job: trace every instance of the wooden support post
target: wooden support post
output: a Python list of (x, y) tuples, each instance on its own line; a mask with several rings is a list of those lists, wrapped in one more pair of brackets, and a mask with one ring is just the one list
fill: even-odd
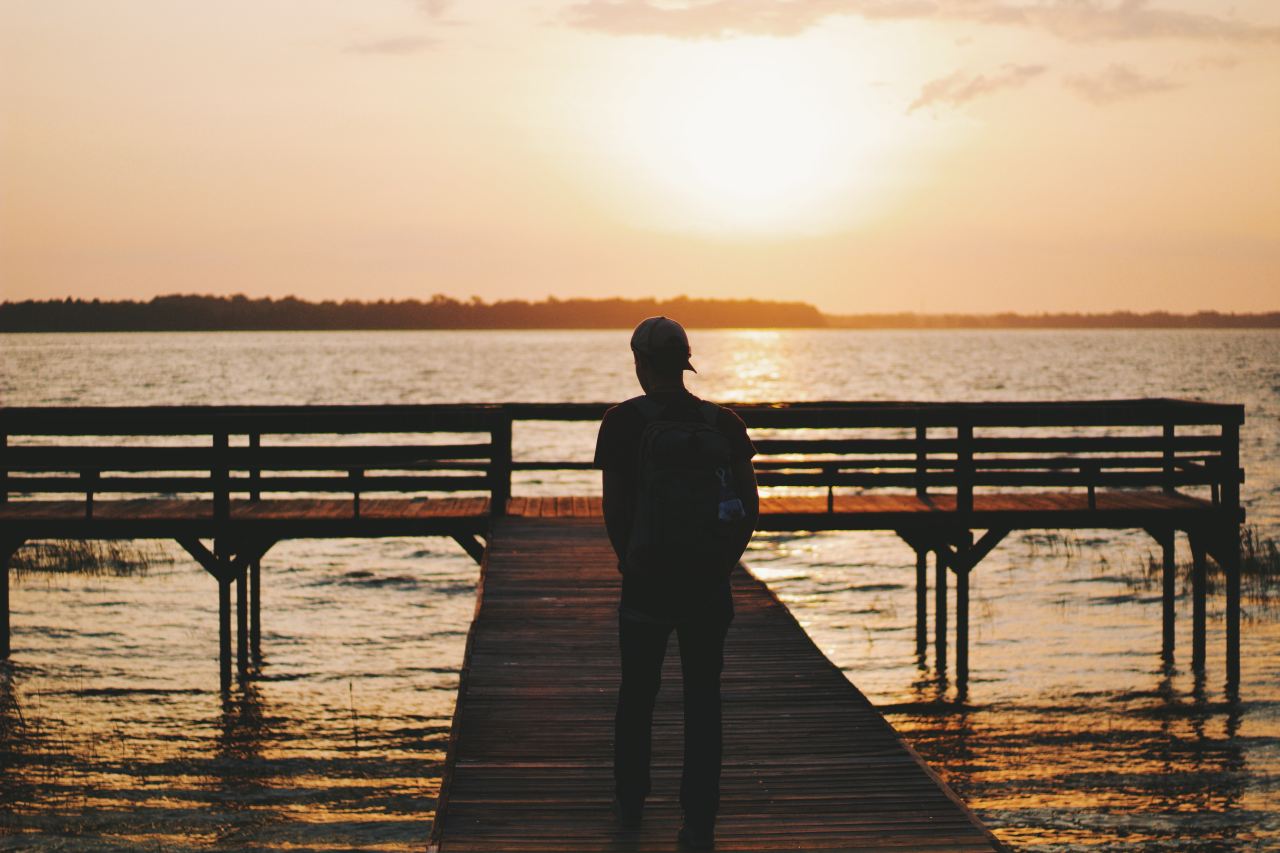
[(1240, 620), (1241, 566), (1238, 526), (1233, 522), (1223, 535), (1218, 558), (1224, 574), (1225, 597), (1226, 671), (1226, 693), (1234, 700), (1238, 694), (1240, 671)]
[(967, 683), (969, 648), (969, 576), (973, 566), (973, 535), (971, 531), (965, 531), (956, 547), (956, 557), (953, 563), (956, 586), (956, 673), (958, 686), (962, 694)]
[(218, 578), (218, 666), (219, 682), (224, 694), (232, 688), (232, 578)]
[(491, 430), (491, 456), (489, 473), (490, 485), (490, 516), (505, 516), (512, 489), (512, 418), (509, 411), (503, 410), (497, 416)]
[(12, 559), (17, 550), (21, 547), (25, 540), (21, 538), (11, 538), (0, 542), (0, 661), (9, 659), (11, 652), (10, 595), (10, 572)]
[(927, 583), (928, 551), (917, 547), (916, 552), (916, 652), (918, 657), (923, 658), (927, 652)]
[(1206, 599), (1206, 554), (1204, 544), (1200, 534), (1191, 534), (1191, 547), (1193, 558), (1192, 593), (1193, 599), (1192, 650), (1192, 668), (1197, 671), (1203, 671), (1205, 663)]
[[(176, 540), (219, 583), (219, 649), (221, 682), (223, 691), (229, 690), (231, 681), (230, 595), (232, 582), (237, 582), (240, 603), (244, 601), (242, 584), (247, 565), (259, 560), (273, 544), (274, 540), (257, 541), (250, 544), (234, 545), (221, 538), (215, 539), (213, 553), (196, 537), (184, 536)], [(244, 636), (244, 607), (241, 603), (239, 620), (240, 648), (243, 662)]]
[(1175, 537), (1174, 531), (1169, 531), (1161, 538), (1162, 558), (1162, 658), (1168, 666), (1173, 663), (1175, 646), (1176, 592), (1176, 570)]
[(236, 596), (237, 633), (236, 646), (238, 670), (242, 678), (247, 673), (249, 664), (248, 649), (248, 603), (247, 599), (248, 573), (247, 566), (241, 566), (235, 576)]
[(1162, 474), (1165, 480), (1163, 487), (1164, 492), (1170, 494), (1175, 492), (1173, 481), (1175, 473), (1175, 457), (1174, 442), (1176, 433), (1174, 424), (1168, 423), (1163, 426)]
[(7, 446), (7, 434), (0, 432), (0, 504), (7, 504), (8, 490), (8, 469), (3, 463), (3, 458), (6, 454)]
[(947, 657), (947, 570), (948, 552), (945, 546), (935, 549), (935, 669), (940, 675), (946, 671)]
[(10, 567), (12, 552), (6, 547), (3, 556), (3, 563), (0, 567), (0, 660), (7, 660), (11, 655), (10, 600), (9, 586), (10, 582)]
[(260, 586), (261, 582), (260, 565), (260, 559), (254, 559), (250, 564), (249, 570), (250, 622), (250, 647), (252, 659), (255, 664), (261, 664), (260, 625)]

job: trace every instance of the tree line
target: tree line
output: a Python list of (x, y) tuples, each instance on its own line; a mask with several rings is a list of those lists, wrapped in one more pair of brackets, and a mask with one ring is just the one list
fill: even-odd
[(626, 329), (648, 316), (666, 314), (693, 328), (847, 328), (851, 329), (1184, 328), (1280, 328), (1280, 313), (1226, 313), (1211, 311), (1181, 314), (1167, 312), (939, 314), (901, 313), (826, 315), (806, 302), (745, 299), (698, 299), (680, 296), (672, 299), (546, 299), (541, 301), (460, 299), (438, 294), (427, 300), (309, 301), (290, 296), (281, 299), (175, 294), (144, 300), (55, 299), (0, 302), (0, 332), (451, 329)]
[(367, 329), (559, 329), (630, 328), (646, 317), (664, 314), (677, 318), (686, 326), (706, 328), (762, 327), (822, 327), (826, 320), (814, 306), (799, 302), (676, 298), (668, 300), (644, 299), (548, 299), (538, 302), (519, 300), (486, 301), (476, 298), (466, 301), (438, 294), (429, 300), (326, 301), (312, 302), (293, 297), (252, 299), (245, 296), (165, 295), (147, 301), (82, 299), (36, 300), (0, 303), (0, 331), (360, 330)]

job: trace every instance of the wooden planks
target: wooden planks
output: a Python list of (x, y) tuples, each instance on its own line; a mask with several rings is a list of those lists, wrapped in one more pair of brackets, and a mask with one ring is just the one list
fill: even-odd
[[(1155, 525), (1185, 528), (1197, 521), (1214, 520), (1226, 510), (1208, 501), (1180, 494), (1151, 491), (1098, 491), (1094, 510), (1083, 492), (974, 494), (972, 512), (963, 520), (957, 516), (955, 495), (868, 494), (836, 495), (829, 513), (826, 496), (769, 496), (762, 498), (760, 528), (766, 530), (867, 530), (939, 525), (957, 525), (980, 528), (991, 525), (1025, 528), (1141, 528)], [(467, 530), (482, 530), (487, 522), (490, 501), (483, 497), (418, 498), (362, 498), (358, 518), (351, 499), (274, 499), (230, 502), (230, 523), (314, 531), (319, 523), (334, 525), (328, 535), (385, 535), (391, 528), (451, 530), (455, 521)], [(95, 499), (92, 519), (85, 519), (85, 501), (16, 500), (0, 505), (0, 523), (14, 526), (33, 538), (50, 529), (49, 535), (92, 535), (94, 531), (129, 531), (131, 535), (169, 535), (174, 527), (212, 525), (213, 504), (206, 500), (143, 499)], [(553, 519), (600, 518), (602, 510), (599, 496), (530, 496), (511, 498), (507, 505), (510, 516)]]
[[(972, 512), (962, 521), (956, 514), (956, 495), (872, 494), (837, 494), (829, 513), (826, 496), (772, 495), (761, 498), (761, 530), (887, 529), (940, 524), (982, 528), (989, 525), (1025, 528), (1139, 528), (1156, 524), (1179, 527), (1229, 511), (1206, 500), (1175, 493), (1148, 491), (1098, 491), (1095, 508), (1090, 509), (1086, 493), (1059, 492), (1039, 493), (1030, 492), (974, 494)], [(516, 497), (508, 503), (508, 515), (519, 517), (564, 518), (597, 518), (602, 514), (599, 496), (587, 497)]]
[(54, 537), (132, 536), (137, 538), (166, 537), (181, 534), (202, 536), (248, 534), (281, 538), (448, 534), (483, 532), (488, 526), (489, 499), (485, 497), (420, 499), (398, 498), (361, 498), (358, 516), (352, 499), (307, 499), (303, 498), (231, 501), (228, 521), (215, 521), (212, 501), (165, 499), (94, 500), (92, 517), (86, 517), (84, 501), (23, 500), (0, 504), (0, 524), (29, 538)]
[[(613, 712), (617, 685), (616, 604), (620, 586), (615, 559), (599, 520), (543, 517), (541, 501), (535, 517), (496, 520), (486, 553), (476, 617), (470, 630), (440, 801), (431, 836), (434, 850), (673, 850), (678, 821), (681, 726), (679, 658), (674, 639), (670, 645), (654, 724), (653, 789), (641, 831), (618, 831), (610, 816)], [(853, 685), (820, 652), (781, 603), (750, 573), (740, 569), (733, 576), (736, 616), (727, 641), (724, 677), (724, 768), (717, 850), (848, 849), (992, 850), (999, 846), (973, 815), (923, 763)]]

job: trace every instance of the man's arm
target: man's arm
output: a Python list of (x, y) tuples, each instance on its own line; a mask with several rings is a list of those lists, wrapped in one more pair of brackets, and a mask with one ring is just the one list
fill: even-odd
[(605, 469), (603, 473), (603, 510), (606, 528), (611, 543), (620, 562), (624, 559), (627, 550), (635, 509), (635, 497), (630, 478), (619, 472)]

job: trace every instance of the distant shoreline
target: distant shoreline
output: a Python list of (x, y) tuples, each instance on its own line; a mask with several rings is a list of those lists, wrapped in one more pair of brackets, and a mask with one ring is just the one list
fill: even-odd
[(678, 318), (689, 328), (964, 329), (1280, 329), (1280, 311), (1238, 314), (1207, 311), (1185, 314), (1162, 312), (942, 314), (905, 312), (849, 315), (825, 314), (807, 303), (791, 301), (700, 299), (602, 299), (463, 301), (437, 294), (429, 300), (312, 302), (289, 297), (281, 299), (249, 299), (243, 296), (168, 295), (146, 300), (32, 300), (0, 302), (0, 332), (249, 331), (500, 330), (562, 330), (629, 329), (641, 318), (661, 313)]

